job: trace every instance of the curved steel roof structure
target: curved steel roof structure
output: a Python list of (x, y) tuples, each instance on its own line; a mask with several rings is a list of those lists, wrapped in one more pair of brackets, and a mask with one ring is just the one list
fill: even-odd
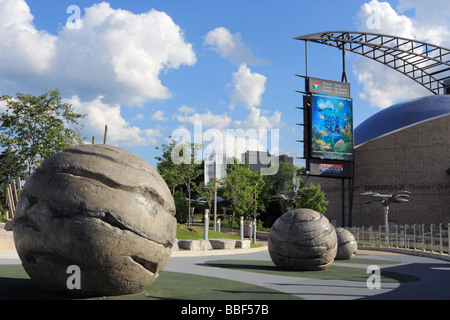
[(333, 46), (342, 50), (352, 52), (376, 61), (381, 63), (405, 75), (423, 86), (435, 94), (444, 94), (446, 85), (450, 86), (450, 49), (438, 46), (424, 42), (390, 35), (364, 32), (344, 31), (327, 31), (296, 37), (295, 39)]

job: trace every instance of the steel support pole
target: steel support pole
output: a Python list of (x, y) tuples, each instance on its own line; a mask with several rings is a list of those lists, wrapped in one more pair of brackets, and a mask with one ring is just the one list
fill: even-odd
[(384, 207), (384, 216), (386, 240), (387, 246), (389, 246), (389, 228), (388, 219), (389, 207), (390, 206), (386, 205)]
[(342, 219), (341, 224), (342, 222), (342, 227), (345, 227), (345, 183), (344, 179), (341, 179), (342, 198), (341, 200), (342, 202)]

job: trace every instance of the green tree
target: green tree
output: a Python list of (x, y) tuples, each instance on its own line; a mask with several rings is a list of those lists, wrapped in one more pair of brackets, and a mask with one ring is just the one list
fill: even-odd
[(14, 179), (21, 176), (23, 172), (27, 169), (27, 166), (21, 161), (20, 157), (13, 152), (9, 146), (8, 148), (4, 149), (0, 156), (0, 200), (2, 204), (6, 202), (6, 189), (8, 184)]
[(186, 200), (186, 196), (183, 190), (177, 190), (174, 195), (174, 199), (176, 210), (175, 218), (176, 218), (178, 223), (183, 224), (187, 222), (188, 220), (188, 203)]
[(290, 199), (297, 191), (297, 190), (303, 186), (303, 181), (301, 180), (298, 167), (292, 164), (281, 162), (280, 161), (278, 170), (276, 174), (263, 176), (265, 186), (261, 196), (266, 205), (266, 209), (261, 214), (261, 219), (268, 228), (276, 221), (276, 219), (288, 210), (292, 206), (291, 202), (281, 198), (283, 194)]
[[(162, 146), (163, 153), (161, 157), (155, 157), (158, 161), (157, 168), (158, 171), (169, 186), (174, 194), (175, 187), (181, 185), (185, 187), (188, 195), (188, 202), (190, 207), (193, 190), (194, 180), (200, 176), (201, 172), (201, 164), (196, 163), (196, 160), (198, 153), (201, 149), (201, 145), (190, 143), (176, 143), (173, 139), (170, 144)], [(191, 225), (191, 215), (189, 215), (188, 224)]]
[(255, 215), (255, 217), (259, 216), (259, 210), (263, 210), (264, 206), (264, 201), (260, 201), (260, 196), (264, 186), (264, 180), (259, 172), (251, 172), (247, 165), (240, 165), (235, 163), (229, 167), (231, 167), (225, 179), (225, 186), (223, 190), (223, 195), (225, 198), (233, 201), (232, 207), (233, 211), (233, 220), (235, 215), (244, 216), (245, 219), (252, 219)]
[[(182, 185), (183, 181), (177, 171), (177, 165), (173, 162), (171, 157), (172, 151), (176, 145), (176, 141), (172, 140), (169, 144), (164, 144), (161, 146), (162, 155), (154, 158), (158, 161), (156, 167), (157, 170), (165, 181), (168, 186), (171, 190), (173, 196), (175, 196), (175, 191), (176, 187)], [(159, 151), (160, 147), (156, 147)]]
[(273, 195), (279, 194), (283, 191), (296, 191), (300, 186), (300, 182), (301, 180), (298, 174), (298, 168), (294, 165), (288, 164), (280, 161), (278, 170), (276, 174), (272, 175), (266, 175), (262, 177), (266, 183), (266, 189), (270, 189), (270, 193)]
[(296, 204), (296, 208), (308, 208), (316, 211), (323, 214), (326, 212), (327, 206), (329, 202), (325, 199), (325, 195), (321, 188), (320, 184), (316, 186), (312, 182), (308, 188), (304, 187), (299, 189), (297, 192), (299, 199)]
[(208, 206), (210, 214), (211, 213), (213, 213), (213, 206), (215, 194), (215, 188), (217, 188), (217, 193), (221, 189), (217, 186), (223, 184), (223, 181), (219, 180), (216, 180), (212, 182), (210, 186), (207, 186), (203, 183), (195, 184), (193, 189), (197, 194), (197, 195), (205, 201)]
[(0, 96), (0, 101), (6, 102), (7, 111), (0, 113), (0, 143), (3, 147), (10, 148), (13, 152), (19, 156), (22, 162), (27, 164), (29, 173), (44, 160), (57, 152), (81, 143), (83, 139), (80, 132), (82, 126), (78, 121), (85, 116), (76, 113), (70, 104), (62, 103), (59, 89), (52, 91), (48, 90), (42, 96), (33, 96), (28, 94), (18, 93), (14, 99), (8, 95), (4, 95)]

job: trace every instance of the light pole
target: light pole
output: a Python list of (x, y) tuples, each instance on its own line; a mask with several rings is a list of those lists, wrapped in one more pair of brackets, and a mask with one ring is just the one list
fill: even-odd
[(361, 193), (361, 195), (366, 196), (370, 196), (372, 197), (371, 201), (370, 201), (365, 204), (378, 203), (382, 203), (384, 210), (384, 219), (386, 234), (386, 241), (389, 245), (389, 226), (388, 221), (389, 207), (390, 203), (399, 203), (408, 202), (411, 194), (411, 192), (407, 191), (399, 191), (395, 193), (389, 194), (382, 194), (369, 191), (370, 192)]
[(269, 199), (270, 201), (280, 199), (284, 201), (287, 205), (288, 209), (288, 211), (291, 211), (292, 209), (293, 204), (298, 200), (298, 196), (296, 192), (294, 191), (282, 191), (281, 194), (273, 196), (272, 195)]

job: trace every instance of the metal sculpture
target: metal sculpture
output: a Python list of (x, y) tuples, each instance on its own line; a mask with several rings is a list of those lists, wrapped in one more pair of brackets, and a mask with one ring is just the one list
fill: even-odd
[(384, 214), (386, 233), (386, 241), (389, 241), (388, 223), (389, 205), (392, 203), (401, 203), (408, 202), (411, 194), (411, 192), (407, 191), (400, 191), (390, 194), (382, 194), (369, 191), (370, 192), (361, 193), (361, 195), (366, 196), (370, 196), (372, 197), (371, 201), (370, 201), (365, 204), (378, 203), (382, 203), (384, 210)]
[(282, 191), (281, 194), (276, 195), (269, 197), (269, 200), (272, 201), (277, 200), (281, 200), (287, 204), (288, 210), (289, 211), (291, 211), (294, 203), (299, 199), (299, 198), (296, 191)]

